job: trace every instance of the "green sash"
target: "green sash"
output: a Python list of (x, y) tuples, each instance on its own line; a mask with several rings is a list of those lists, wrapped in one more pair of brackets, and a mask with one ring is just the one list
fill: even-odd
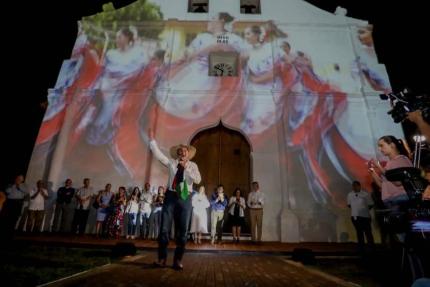
[[(183, 181), (176, 185), (176, 190), (179, 194), (181, 199), (186, 200), (188, 198), (189, 194), (188, 187), (185, 181)], [(182, 185), (182, 190), (181, 188)]]

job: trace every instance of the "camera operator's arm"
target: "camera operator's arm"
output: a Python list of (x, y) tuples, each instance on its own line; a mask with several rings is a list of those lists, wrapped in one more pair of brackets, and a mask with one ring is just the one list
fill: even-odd
[(407, 118), (412, 122), (416, 124), (423, 136), (424, 135), (426, 137), (426, 141), (430, 143), (430, 124), (426, 123), (423, 118), (421, 110), (418, 110), (408, 113)]
[(428, 185), (425, 190), (422, 194), (422, 200), (430, 201), (430, 185)]
[(426, 168), (425, 170), (425, 174), (424, 178), (427, 180), (428, 184), (426, 188), (422, 194), (422, 198), (423, 202), (425, 200), (430, 202), (430, 169)]

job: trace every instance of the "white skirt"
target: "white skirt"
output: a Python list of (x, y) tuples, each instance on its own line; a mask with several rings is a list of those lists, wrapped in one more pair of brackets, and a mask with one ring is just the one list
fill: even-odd
[(190, 231), (192, 233), (198, 232), (201, 233), (207, 233), (208, 231), (207, 227), (208, 223), (207, 216), (207, 210), (205, 209), (193, 209), (191, 226)]

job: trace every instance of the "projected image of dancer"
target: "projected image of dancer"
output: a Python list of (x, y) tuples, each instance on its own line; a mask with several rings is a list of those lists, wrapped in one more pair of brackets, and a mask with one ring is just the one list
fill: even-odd
[(383, 77), (383, 74), (375, 69), (374, 66), (379, 64), (374, 46), (373, 37), (372, 38), (373, 29), (373, 25), (365, 25), (357, 29), (357, 38), (361, 46), (358, 52), (360, 54), (356, 58), (352, 66), (352, 72), (353, 76), (360, 75), (371, 88), (376, 91), (387, 93), (391, 92), (391, 88), (389, 84), (388, 79)]
[(135, 38), (131, 30), (127, 28), (123, 28), (116, 33), (116, 48), (108, 51), (104, 59), (103, 70), (94, 88), (99, 91), (96, 96), (100, 101), (97, 113), (93, 122), (90, 123), (89, 129), (87, 135), (87, 141), (92, 144), (99, 145), (111, 142), (116, 129), (115, 116), (124, 93), (124, 89), (128, 87), (130, 83), (141, 70), (145, 67), (148, 62), (148, 58), (143, 49), (139, 46), (134, 44)]
[[(74, 132), (70, 140), (69, 150), (73, 149), (75, 144), (84, 144), (79, 147), (86, 150), (92, 149), (91, 155), (98, 158), (93, 162), (106, 162), (105, 166), (110, 166), (109, 161), (113, 162), (113, 168), (122, 175), (127, 175), (132, 179), (137, 181), (145, 173), (145, 159), (147, 155), (147, 146), (141, 137), (140, 128), (140, 122), (150, 91), (157, 85), (164, 61), (165, 50), (156, 50), (155, 46), (150, 40), (146, 41), (139, 40), (138, 31), (133, 27), (120, 29), (116, 34), (115, 47), (102, 54), (102, 62), (99, 75), (93, 84), (90, 100), (86, 101), (80, 108), (82, 114), (76, 121)], [(108, 46), (109, 41), (107, 37), (104, 47)], [(98, 155), (93, 152), (97, 149)]]
[(272, 95), (266, 95), (264, 99), (259, 99), (265, 95), (253, 95), (253, 92), (282, 89), (282, 83), (280, 74), (276, 73), (274, 67), (275, 63), (281, 62), (282, 57), (281, 50), (277, 49), (274, 55), (272, 44), (265, 41), (265, 30), (260, 26), (255, 25), (246, 28), (244, 32), (245, 39), (251, 48), (248, 52), (246, 89), (251, 92), (246, 96), (246, 103), (245, 118), (242, 124), (241, 129), (247, 134), (259, 134), (273, 125), (279, 118), (279, 113), (275, 112), (280, 103), (280, 99), (274, 99)]
[[(195, 37), (187, 48), (183, 57), (171, 65), (168, 79), (173, 90), (192, 91), (193, 94), (191, 98), (189, 93), (183, 93), (172, 94), (165, 97), (162, 95), (157, 95), (157, 100), (162, 108), (170, 114), (175, 116), (180, 119), (197, 119), (203, 117), (208, 117), (208, 113), (214, 110), (221, 105), (224, 113), (235, 99), (231, 94), (240, 83), (240, 77), (214, 77), (208, 75), (209, 55), (212, 52), (226, 51), (239, 53), (245, 50), (245, 46), (242, 38), (229, 31), (227, 27), (234, 19), (229, 13), (221, 12), (214, 18), (208, 22), (206, 31), (199, 34)], [(227, 90), (231, 91), (228, 93), (206, 93), (210, 91)]]

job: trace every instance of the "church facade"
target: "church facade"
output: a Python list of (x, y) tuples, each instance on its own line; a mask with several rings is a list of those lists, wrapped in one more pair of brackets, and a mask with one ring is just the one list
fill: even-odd
[(48, 98), (49, 104), (34, 149), (26, 180), (31, 184), (42, 178), (51, 182), (55, 190), (67, 178), (72, 178), (77, 186), (85, 176), (91, 179), (95, 190), (102, 189), (107, 182), (114, 186), (142, 186), (145, 181), (156, 187), (167, 183), (167, 175), (163, 166), (153, 158), (149, 150), (148, 130), (152, 129), (159, 145), (167, 154), (170, 147), (179, 143), (193, 144), (197, 147), (196, 161), (202, 173), (202, 182), (209, 196), (217, 184), (223, 184), (229, 196), (237, 186), (247, 195), (252, 181), (258, 181), (265, 196), (263, 227), (263, 241), (299, 242), (306, 241), (338, 242), (354, 240), (355, 236), (346, 204), (346, 198), (353, 180), (359, 180), (371, 192), (366, 162), (377, 155), (376, 142), (380, 136), (390, 134), (401, 136), (401, 129), (387, 116), (388, 104), (380, 100), (379, 94), (391, 91), (385, 65), (378, 62), (372, 39), (372, 26), (366, 21), (347, 17), (344, 9), (338, 8), (335, 13), (324, 11), (301, 0), (199, 0), (141, 0), (120, 9), (107, 4), (102, 13), (83, 18), (79, 23), (79, 33), (70, 59), (65, 60), (54, 88), (49, 90)]

